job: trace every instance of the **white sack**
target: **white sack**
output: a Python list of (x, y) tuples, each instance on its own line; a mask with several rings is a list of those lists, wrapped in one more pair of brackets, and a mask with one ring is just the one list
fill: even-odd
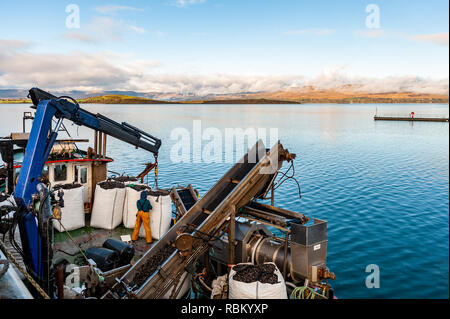
[(123, 215), (123, 223), (125, 227), (130, 229), (134, 228), (136, 219), (137, 209), (137, 202), (140, 198), (140, 196), (141, 192), (134, 189), (130, 187), (126, 187), (126, 191), (124, 204)]
[[(79, 187), (71, 189), (63, 189), (64, 194), (63, 197), (64, 203), (64, 207), (61, 207), (61, 218), (60, 222), (57, 220), (53, 220), (53, 226), (60, 232), (73, 230), (81, 228), (85, 226), (85, 217), (83, 196), (84, 190), (84, 186)], [(58, 193), (56, 191), (56, 199), (59, 199)], [(60, 225), (62, 224), (64, 228)]]
[[(276, 284), (262, 283), (258, 281), (251, 283), (246, 283), (238, 281), (233, 280), (233, 278), (236, 273), (237, 272), (231, 269), (229, 279), (229, 299), (287, 299), (287, 294), (285, 282), (281, 273), (274, 263), (264, 263), (267, 264), (272, 264), (276, 266), (275, 273), (278, 277), (279, 283)], [(252, 264), (250, 263), (241, 263), (244, 264)]]
[(105, 190), (97, 184), (95, 191), (95, 194), (90, 226), (96, 228), (100, 228), (110, 230), (114, 229), (122, 223), (125, 194), (126, 191), (125, 188), (117, 188)]
[[(134, 229), (135, 225), (137, 210), (137, 202), (140, 198), (142, 191), (138, 191), (131, 187), (126, 187), (126, 191), (125, 196), (123, 212), (123, 223), (125, 228)], [(142, 185), (149, 186), (144, 184), (138, 184), (134, 183), (133, 185)], [(145, 191), (148, 192), (151, 188), (150, 189)]]
[[(150, 212), (150, 225), (152, 238), (156, 239), (158, 240), (164, 236), (166, 232), (170, 229), (170, 225), (172, 217), (172, 203), (170, 195), (160, 196), (154, 196), (150, 195), (146, 198), (149, 198), (152, 208)], [(142, 224), (138, 235), (141, 237), (145, 237), (145, 230)]]

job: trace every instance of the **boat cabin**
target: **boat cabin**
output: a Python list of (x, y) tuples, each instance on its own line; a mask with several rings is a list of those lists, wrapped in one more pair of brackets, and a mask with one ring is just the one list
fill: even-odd
[[(63, 139), (56, 141), (44, 166), (42, 174), (43, 181), (48, 182), (50, 187), (60, 184), (78, 183), (84, 186), (84, 191), (83, 198), (85, 210), (88, 214), (91, 210), (94, 196), (95, 187), (98, 182), (107, 179), (107, 164), (114, 160), (102, 154), (97, 154), (90, 146), (86, 152), (78, 148), (77, 143), (85, 143), (90, 141), (86, 139)], [(28, 139), (28, 133), (11, 133), (11, 139), (17, 145), (23, 146), (14, 148), (13, 176), (14, 186), (17, 182), (18, 176), (20, 172), (25, 150), (26, 142)], [(6, 168), (7, 164), (0, 165), (0, 191), (12, 193), (8, 188)]]

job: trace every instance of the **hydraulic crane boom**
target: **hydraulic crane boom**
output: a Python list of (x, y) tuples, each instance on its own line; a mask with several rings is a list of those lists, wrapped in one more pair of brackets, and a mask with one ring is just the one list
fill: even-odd
[(15, 197), (21, 197), (27, 206), (31, 201), (31, 195), (35, 192), (42, 169), (56, 139), (58, 130), (51, 131), (52, 119), (54, 117), (60, 120), (67, 119), (78, 125), (82, 125), (109, 135), (125, 142), (153, 153), (157, 157), (159, 149), (161, 145), (161, 141), (155, 137), (125, 122), (121, 123), (116, 122), (100, 114), (95, 114), (83, 109), (76, 103), (69, 102), (65, 97), (59, 98), (37, 88), (33, 88), (28, 92), (36, 109), (36, 113), (26, 150), (23, 164), (16, 188)]
[[(120, 140), (153, 153), (156, 159), (162, 142), (155, 137), (129, 124), (116, 122), (100, 114), (94, 114), (81, 108), (75, 100), (69, 97), (58, 97), (37, 88), (32, 88), (29, 92), (29, 96), (32, 100), (36, 112), (26, 149), (14, 196), (19, 207), (19, 227), (21, 235), (22, 248), (26, 257), (25, 261), (27, 265), (39, 279), (44, 280), (50, 274), (43, 272), (42, 266), (52, 261), (46, 260), (44, 256), (48, 256), (47, 246), (50, 250), (52, 245), (48, 245), (48, 234), (43, 234), (40, 228), (36, 222), (36, 218), (30, 210), (30, 205), (33, 199), (33, 194), (36, 194), (43, 168), (55, 141), (63, 119), (67, 119), (78, 125), (82, 125), (114, 137)], [(52, 129), (53, 117), (58, 119), (57, 127)]]

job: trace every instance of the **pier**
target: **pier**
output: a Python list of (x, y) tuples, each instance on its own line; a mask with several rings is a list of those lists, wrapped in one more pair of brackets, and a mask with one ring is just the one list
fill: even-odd
[(411, 112), (408, 114), (392, 114), (378, 115), (378, 111), (377, 111), (374, 117), (375, 121), (379, 120), (386, 121), (411, 121), (434, 122), (449, 122), (449, 118), (444, 116), (445, 115), (416, 115), (415, 112)]
[(393, 121), (414, 121), (433, 122), (449, 122), (449, 118), (429, 117), (416, 117), (412, 118), (410, 117), (392, 116), (374, 116), (374, 120)]

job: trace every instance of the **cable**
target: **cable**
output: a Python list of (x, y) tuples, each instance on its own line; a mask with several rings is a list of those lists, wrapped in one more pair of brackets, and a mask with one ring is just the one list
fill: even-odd
[[(275, 183), (274, 182), (274, 186), (273, 190), (275, 190), (281, 186), (286, 180), (291, 179), (295, 181), (297, 185), (298, 189), (299, 200), (302, 197), (301, 192), (301, 188), (299, 183), (295, 177), (294, 178), (295, 174), (294, 160), (293, 162), (292, 160), (291, 165), (286, 172), (280, 172), (281, 176), (282, 175), (279, 180)], [(292, 175), (288, 176), (287, 174), (292, 168)]]
[(9, 198), (8, 200), (11, 204), (11, 205), (15, 210), (15, 212), (12, 219), (10, 228), (8, 232), (9, 234), (9, 239), (12, 246), (17, 252), (21, 257), (24, 261), (25, 259), (24, 253), (21, 247), (15, 240), (15, 233), (16, 229), (18, 226), (19, 219), (18, 212), (17, 214), (18, 209), (17, 205), (12, 201)]
[(296, 287), (292, 292), (290, 296), (293, 299), (315, 299), (315, 297), (321, 297), (325, 299), (329, 299), (327, 297), (317, 292), (312, 288), (308, 286), (299, 286), (301, 287)]
[(80, 246), (78, 245), (70, 234), (65, 227), (61, 222), (60, 219), (56, 219), (64, 230), (68, 236), (69, 238), (72, 242), (78, 249), (86, 261), (89, 266), (89, 263), (90, 265), (89, 260), (85, 254), (84, 253)]
[(74, 253), (72, 254), (65, 251), (61, 249), (58, 249), (55, 251), (60, 252), (73, 257), (79, 255), (79, 253)]
[(61, 96), (57, 98), (58, 100), (61, 99), (68, 99), (74, 102), (74, 104), (76, 104), (78, 108), (80, 107), (78, 102), (73, 98), (69, 96)]

